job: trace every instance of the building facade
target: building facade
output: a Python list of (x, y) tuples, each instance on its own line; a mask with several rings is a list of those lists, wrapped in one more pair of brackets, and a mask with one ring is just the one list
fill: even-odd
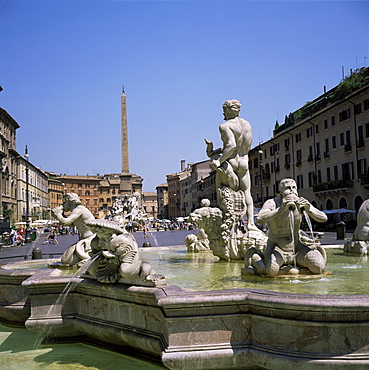
[(30, 222), (40, 219), (48, 218), (50, 209), (48, 187), (48, 175), (43, 171), (35, 166), (25, 158), (19, 155), (17, 158), (17, 168), (18, 172), (17, 179), (17, 220), (27, 222), (27, 217)]
[(156, 188), (157, 199), (158, 211), (158, 219), (168, 219), (168, 187), (167, 183), (159, 185)]
[[(337, 86), (291, 114), (287, 117), (284, 124), (275, 128), (273, 138), (252, 149), (249, 154), (249, 165), (251, 177), (252, 193), (256, 207), (260, 206), (267, 199), (275, 196), (278, 192), (279, 184), (282, 179), (288, 177), (295, 179), (300, 195), (308, 199), (320, 210), (334, 210), (347, 209), (357, 212), (363, 201), (368, 198), (369, 192), (368, 158), (369, 154), (369, 68), (364, 68), (352, 74)], [(334, 223), (343, 219), (348, 223), (354, 225), (355, 213), (341, 211), (329, 216), (330, 227), (334, 227)]]
[(143, 192), (141, 196), (142, 200), (142, 208), (145, 212), (149, 220), (154, 220), (158, 218), (158, 213), (157, 194), (154, 192)]

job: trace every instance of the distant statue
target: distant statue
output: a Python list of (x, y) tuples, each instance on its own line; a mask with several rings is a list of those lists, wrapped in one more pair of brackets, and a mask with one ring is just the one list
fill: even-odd
[[(55, 207), (52, 212), (62, 225), (72, 227), (76, 227), (81, 236), (79, 241), (67, 249), (62, 256), (61, 261), (63, 264), (72, 265), (80, 265), (87, 261), (90, 257), (88, 253), (91, 249), (91, 244), (95, 235), (87, 225), (87, 222), (95, 219), (92, 213), (84, 206), (82, 206), (81, 201), (78, 195), (74, 193), (67, 193), (64, 197), (64, 201), (62, 206)], [(63, 216), (63, 212), (71, 212), (67, 218)]]
[(110, 210), (110, 214), (106, 218), (107, 220), (111, 220), (119, 224), (119, 226), (123, 228), (129, 223), (133, 223), (137, 225), (141, 226), (145, 225), (147, 220), (147, 216), (145, 212), (140, 208), (138, 201), (140, 195), (137, 191), (131, 195), (126, 195), (123, 197), (116, 198)]
[(369, 199), (364, 201), (359, 209), (357, 216), (357, 226), (354, 232), (351, 242), (346, 242), (344, 245), (344, 252), (348, 253), (364, 255), (366, 256), (368, 254), (369, 246)]
[(165, 285), (165, 279), (162, 275), (156, 274), (149, 263), (141, 261), (139, 257), (138, 245), (133, 235), (128, 232), (113, 221), (102, 219), (98, 219), (87, 222), (88, 227), (95, 233), (97, 242), (94, 249), (90, 253), (91, 257), (99, 253), (99, 257), (95, 260), (87, 272), (95, 277), (100, 283), (109, 283), (122, 282), (128, 284), (148, 286)]
[(197, 234), (190, 234), (186, 236), (185, 240), (185, 244), (188, 252), (192, 252), (196, 253), (201, 252), (206, 252), (210, 251), (210, 246), (209, 248), (210, 242), (208, 238), (208, 237), (203, 228), (201, 228)]
[(190, 214), (188, 221), (196, 223), (198, 226), (204, 230), (208, 238), (209, 242), (209, 248), (213, 251), (214, 255), (219, 257), (223, 259), (230, 259), (229, 254), (224, 246), (222, 239), (221, 230), (221, 226), (223, 217), (222, 212), (219, 208), (214, 207), (210, 207), (210, 201), (207, 199), (202, 199), (200, 207)]
[(324, 222), (328, 219), (325, 214), (316, 208), (306, 199), (298, 196), (295, 180), (287, 178), (280, 181), (280, 196), (267, 200), (260, 211), (256, 221), (259, 223), (267, 223), (269, 231), (267, 245), (263, 254), (251, 247), (245, 256), (246, 267), (241, 271), (245, 274), (257, 274), (261, 275), (274, 276), (281, 273), (290, 273), (294, 274), (299, 273), (299, 267), (307, 268), (312, 274), (322, 274), (325, 268), (326, 256), (324, 249), (299, 231), (303, 213), (318, 222)]

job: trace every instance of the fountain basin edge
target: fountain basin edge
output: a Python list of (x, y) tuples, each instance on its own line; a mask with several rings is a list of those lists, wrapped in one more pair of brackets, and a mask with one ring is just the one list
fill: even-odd
[[(369, 368), (369, 295), (333, 296), (292, 294), (250, 289), (233, 289), (216, 291), (188, 292), (177, 286), (146, 287), (121, 284), (102, 284), (92, 279), (58, 276), (55, 270), (10, 270), (0, 270), (1, 297), (0, 308), (0, 320), (7, 325), (25, 326), (28, 330), (57, 338), (84, 338), (96, 344), (102, 343), (124, 349), (133, 348), (159, 359), (170, 369), (289, 369), (297, 365), (303, 369), (328, 369), (339, 366), (360, 369)], [(71, 279), (76, 284), (64, 300), (55, 305), (61, 293)]]

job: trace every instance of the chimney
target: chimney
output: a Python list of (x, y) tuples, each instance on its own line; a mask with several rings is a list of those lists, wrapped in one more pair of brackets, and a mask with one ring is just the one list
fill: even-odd
[(185, 160), (181, 160), (180, 164), (181, 162), (181, 172), (184, 172), (186, 167)]

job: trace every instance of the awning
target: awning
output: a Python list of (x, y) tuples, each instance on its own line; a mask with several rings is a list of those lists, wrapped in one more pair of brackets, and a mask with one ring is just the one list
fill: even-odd
[(336, 214), (349, 213), (356, 213), (356, 211), (343, 208), (339, 209), (325, 210), (321, 211), (326, 214), (334, 214), (338, 213)]

